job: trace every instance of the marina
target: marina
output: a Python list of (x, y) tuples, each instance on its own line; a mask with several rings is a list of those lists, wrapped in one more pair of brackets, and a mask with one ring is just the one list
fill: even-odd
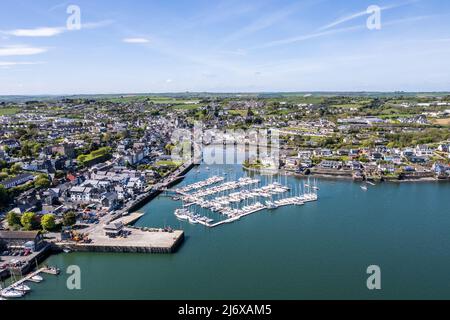
[[(278, 182), (271, 182), (264, 186), (256, 187), (261, 184), (261, 180), (249, 177), (242, 177), (236, 180), (227, 181), (220, 185), (213, 187), (208, 187), (215, 183), (226, 181), (225, 177), (212, 176), (212, 177), (186, 186), (175, 190), (180, 195), (182, 203), (182, 208), (176, 209), (173, 214), (180, 220), (189, 222), (191, 224), (199, 224), (209, 228), (212, 228), (237, 221), (246, 216), (268, 209), (273, 210), (280, 207), (302, 205), (308, 202), (318, 200), (318, 189), (316, 180), (311, 184), (309, 181), (298, 186), (298, 189), (294, 191), (289, 187)], [(209, 216), (214, 213), (225, 218), (217, 221)], [(196, 190), (194, 193), (188, 194), (192, 190)], [(210, 196), (221, 194), (214, 198)], [(282, 196), (287, 193), (290, 195)]]
[(43, 274), (57, 275), (61, 272), (58, 268), (54, 267), (50, 267), (46, 266), (46, 267), (41, 268), (36, 271), (31, 273), (19, 280), (15, 282), (14, 278), (15, 277), (11, 278), (14, 283), (7, 287), (3, 289), (0, 288), (0, 296), (4, 299), (17, 299), (23, 297), (31, 291), (30, 287), (26, 285), (26, 282), (40, 283), (45, 279), (40, 275)]

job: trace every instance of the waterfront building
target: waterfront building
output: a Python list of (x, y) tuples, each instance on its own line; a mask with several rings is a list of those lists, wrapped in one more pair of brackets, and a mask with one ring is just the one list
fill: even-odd
[(35, 251), (40, 250), (43, 244), (43, 238), (39, 231), (0, 231), (0, 241), (9, 249), (30, 249), (31, 251)]
[(338, 169), (342, 168), (342, 162), (338, 161), (324, 160), (319, 164), (319, 167), (327, 169)]
[(109, 224), (104, 226), (105, 235), (112, 238), (115, 238), (121, 235), (122, 235), (124, 226), (122, 222), (112, 222)]

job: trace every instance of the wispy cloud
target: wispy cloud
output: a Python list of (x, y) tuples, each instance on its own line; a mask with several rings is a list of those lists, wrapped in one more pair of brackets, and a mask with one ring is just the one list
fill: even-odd
[(145, 38), (125, 38), (121, 40), (125, 43), (136, 44), (142, 44), (149, 43), (150, 41), (149, 39)]
[[(63, 27), (41, 27), (25, 29), (19, 29), (0, 31), (0, 33), (8, 36), (23, 37), (53, 37), (72, 30), (70, 30), (65, 26)], [(114, 22), (111, 20), (103, 20), (105, 21), (82, 23), (81, 25), (81, 29), (94, 29), (104, 27), (109, 25)]]
[(35, 65), (44, 64), (44, 62), (20, 62), (4, 61), (0, 61), (0, 68), (8, 68), (16, 66), (31, 65)]
[[(344, 23), (358, 18), (367, 15), (367, 10), (365, 10), (342, 17), (338, 19), (333, 22), (319, 28), (318, 31), (321, 31), (329, 29), (337, 26)], [(419, 1), (421, 0), (410, 0), (412, 1), (408, 1), (401, 3), (385, 6), (380, 8), (381, 11), (393, 9), (408, 5)]]
[(81, 26), (82, 29), (94, 29), (106, 27), (114, 23), (114, 20), (108, 19), (109, 20), (104, 20), (96, 22), (92, 22), (82, 23)]
[(228, 43), (242, 38), (263, 30), (271, 27), (277, 23), (283, 20), (297, 12), (302, 8), (306, 7), (305, 6), (313, 4), (310, 0), (306, 2), (297, 2), (291, 5), (285, 7), (270, 14), (257, 19), (244, 27), (229, 35), (223, 39), (222, 44)]
[(203, 27), (225, 22), (232, 19), (254, 12), (261, 8), (264, 4), (264, 1), (260, 1), (253, 3), (248, 2), (244, 3), (243, 1), (237, 0), (227, 0), (223, 1), (217, 1), (211, 2), (212, 7), (208, 7), (189, 19), (185, 25), (177, 26), (179, 30), (185, 30), (194, 28)]
[(35, 47), (23, 46), (7, 46), (5, 47), (0, 47), (0, 56), (26, 56), (35, 55), (47, 52), (46, 48)]
[(365, 28), (365, 26), (352, 26), (354, 27), (343, 28), (330, 30), (297, 36), (268, 42), (260, 46), (251, 49), (259, 49), (273, 47), (277, 46), (290, 44), (303, 41), (321, 37), (335, 34), (353, 31), (360, 30)]
[[(268, 42), (260, 46), (255, 47), (251, 49), (260, 49), (290, 44), (303, 41), (341, 33), (356, 31), (365, 29), (367, 27), (364, 25), (358, 25), (356, 26), (327, 30), (322, 31), (283, 39)], [(388, 26), (392, 26), (405, 23), (412, 22), (420, 21), (437, 17), (442, 15), (425, 15), (423, 16), (418, 16), (399, 19), (394, 20), (382, 23), (383, 28)]]
[(63, 8), (65, 8), (69, 6), (71, 2), (69, 1), (65, 1), (65, 2), (55, 5), (48, 10), (50, 12)]

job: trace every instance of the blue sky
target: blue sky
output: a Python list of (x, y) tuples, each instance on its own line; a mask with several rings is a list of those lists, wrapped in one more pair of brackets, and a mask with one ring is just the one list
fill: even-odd
[[(396, 0), (392, 1), (338, 0), (259, 0), (255, 1), (221, 0), (214, 1), (196, 0), (189, 1), (117, 0), (56, 1), (2, 0), (0, 14), (0, 94), (51, 94), (209, 91), (214, 92), (302, 91), (450, 91), (450, 1), (434, 0)], [(66, 11), (69, 5), (77, 5), (81, 10), (81, 30), (67, 30), (66, 23), (69, 16)], [(366, 11), (371, 4), (381, 7), (381, 30), (370, 30), (365, 26), (369, 15)]]

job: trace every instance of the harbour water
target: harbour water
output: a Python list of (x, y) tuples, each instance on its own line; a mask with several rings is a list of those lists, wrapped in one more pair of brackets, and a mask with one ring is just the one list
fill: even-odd
[[(410, 299), (450, 299), (450, 184), (433, 182), (385, 184), (368, 187), (368, 191), (363, 191), (357, 183), (320, 179), (319, 201), (302, 206), (288, 206), (271, 211), (265, 210), (246, 217), (236, 222), (216, 228), (210, 228), (178, 221), (172, 212), (182, 204), (166, 196), (160, 196), (142, 209), (146, 214), (137, 222), (137, 226), (159, 227), (168, 226), (185, 229), (186, 239), (176, 254), (119, 254), (73, 253), (52, 256), (44, 263), (61, 267), (62, 273), (57, 277), (46, 277), (42, 283), (29, 285), (33, 290), (25, 299)], [(179, 186), (186, 185), (220, 172), (236, 178), (245, 174), (239, 165), (202, 167), (199, 173), (195, 167)], [(369, 265), (380, 265), (382, 289), (378, 291), (369, 291), (366, 286), (367, 275), (366, 270)], [(68, 275), (64, 272), (70, 264), (81, 267), (81, 290), (68, 290), (66, 284)], [(301, 180), (290, 176), (287, 181), (290, 186), (298, 185)]]

